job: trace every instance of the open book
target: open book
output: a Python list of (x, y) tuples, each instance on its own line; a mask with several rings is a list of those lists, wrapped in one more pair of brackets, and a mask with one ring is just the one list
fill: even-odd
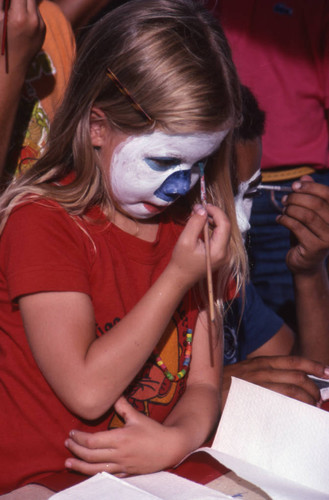
[[(274, 500), (329, 500), (329, 412), (317, 408), (236, 378), (232, 378), (232, 383), (225, 407), (213, 444), (211, 448), (201, 448), (196, 451), (205, 451), (245, 480), (258, 486)], [(122, 480), (105, 473), (99, 474), (75, 486), (53, 496), (53, 500), (86, 499), (105, 500), (109, 499), (132, 500), (139, 499), (186, 500), (195, 500), (219, 498), (232, 498), (206, 487), (165, 472), (161, 472)]]
[(107, 473), (103, 472), (96, 475), (79, 484), (54, 495), (50, 499), (57, 500), (141, 500), (205, 500), (228, 499), (232, 498), (211, 489), (175, 475), (167, 472), (162, 472), (146, 475), (137, 476), (126, 479), (119, 479)]

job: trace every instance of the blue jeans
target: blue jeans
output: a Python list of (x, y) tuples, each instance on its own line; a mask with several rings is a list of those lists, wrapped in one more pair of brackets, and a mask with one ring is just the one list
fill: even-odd
[[(271, 192), (263, 191), (254, 198), (253, 207), (250, 220), (251, 226), (247, 241), (248, 252), (250, 261), (250, 267), (251, 279), (265, 303), (275, 311), (291, 326), (295, 329), (295, 301), (292, 275), (285, 262), (285, 258), (290, 246), (291, 232), (274, 220), (280, 212), (271, 199)], [(329, 186), (329, 170), (317, 172), (311, 175), (315, 181)], [(280, 205), (281, 198), (287, 193), (275, 192), (275, 201)], [(290, 186), (294, 181), (275, 183), (282, 186)]]

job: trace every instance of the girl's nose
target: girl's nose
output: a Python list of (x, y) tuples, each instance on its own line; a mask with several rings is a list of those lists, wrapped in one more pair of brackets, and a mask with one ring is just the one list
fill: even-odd
[(164, 201), (168, 202), (172, 202), (180, 196), (184, 195), (190, 190), (191, 182), (191, 170), (181, 170), (176, 172), (175, 172), (169, 176), (155, 192), (154, 195)]

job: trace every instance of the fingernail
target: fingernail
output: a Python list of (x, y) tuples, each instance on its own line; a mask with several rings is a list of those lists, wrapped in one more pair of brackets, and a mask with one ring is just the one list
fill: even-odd
[(286, 202), (288, 198), (288, 196), (286, 195), (284, 195), (281, 200), (281, 201), (283, 204), (286, 203)]
[(71, 437), (74, 437), (75, 433), (74, 429), (73, 431), (72, 429), (69, 433), (70, 438)]
[(67, 440), (69, 439), (65, 440), (64, 444), (67, 448), (69, 444), (69, 440)]
[(319, 409), (321, 407), (323, 402), (321, 398), (320, 399), (317, 403), (316, 405)]
[(71, 468), (72, 467), (72, 463), (71, 463), (70, 459), (68, 459), (65, 461), (65, 465), (67, 468)]
[(329, 377), (329, 367), (325, 367), (324, 372), (325, 375)]
[(302, 183), (298, 181), (297, 181), (292, 184), (292, 188), (295, 190), (297, 190), (301, 189), (302, 185)]
[(201, 206), (202, 207), (198, 207), (196, 211), (197, 213), (198, 214), (203, 216), (204, 215), (207, 213), (205, 209), (206, 208), (204, 208)]

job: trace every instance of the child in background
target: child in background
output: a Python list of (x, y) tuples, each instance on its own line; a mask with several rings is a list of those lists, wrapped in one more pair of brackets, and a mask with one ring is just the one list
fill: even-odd
[[(329, 39), (328, 35), (329, 17), (329, 4), (327, 0), (290, 0), (286, 2), (267, 0), (216, 0), (213, 12), (218, 17), (228, 38), (240, 79), (256, 96), (267, 117), (267, 122), (263, 142), (263, 152), (261, 166), (264, 183), (278, 187), (289, 187), (303, 175), (308, 174), (318, 183), (329, 186), (329, 78)], [(296, 328), (296, 319), (294, 285), (290, 270), (286, 263), (286, 256), (290, 248), (290, 232), (284, 224), (276, 224), (284, 191), (268, 190), (255, 199), (251, 217), (250, 245), (248, 250), (251, 266), (251, 278), (263, 300), (287, 322), (292, 328)]]
[[(225, 319), (225, 340), (222, 405), (225, 404), (232, 376), (238, 377), (310, 404), (321, 404), (319, 388), (307, 375), (329, 378), (329, 286), (325, 263), (329, 253), (328, 227), (329, 219), (329, 187), (314, 183), (310, 177), (302, 177), (299, 188), (297, 183), (293, 184), (294, 192), (288, 196), (284, 206), (289, 207), (278, 219), (278, 223), (284, 225), (293, 231), (295, 238), (287, 257), (287, 262), (295, 283), (298, 327), (294, 333), (275, 312), (265, 305), (251, 281), (246, 284), (245, 302), (239, 297), (230, 304)], [(233, 157), (236, 179), (233, 184), (237, 186), (236, 205), (238, 223), (244, 237), (250, 227), (249, 222), (253, 198), (257, 196), (261, 179), (260, 165), (265, 117), (254, 96), (247, 87), (242, 86), (242, 100), (243, 122), (234, 132), (235, 147)]]
[[(1, 369), (1, 453), (7, 457), (1, 471), (1, 493), (31, 482), (41, 483), (44, 476), (70, 466), (70, 453), (63, 444), (71, 429), (96, 432), (110, 428), (113, 454), (105, 470), (118, 475), (149, 473), (173, 465), (204, 442), (219, 418), (219, 403), (221, 344), (216, 337), (209, 341), (207, 306), (197, 285), (206, 275), (206, 260), (202, 232), (209, 214), (215, 226), (210, 239), (210, 257), (213, 270), (217, 272), (216, 300), (222, 303), (229, 280), (244, 281), (245, 254), (235, 215), (229, 163), (230, 136), (240, 117), (240, 86), (222, 30), (207, 10), (193, 0), (134, 0), (110, 12), (91, 29), (81, 47), (63, 103), (53, 123), (45, 156), (8, 188), (1, 198), (0, 285)], [(198, 205), (200, 168), (205, 167), (211, 205)]]

